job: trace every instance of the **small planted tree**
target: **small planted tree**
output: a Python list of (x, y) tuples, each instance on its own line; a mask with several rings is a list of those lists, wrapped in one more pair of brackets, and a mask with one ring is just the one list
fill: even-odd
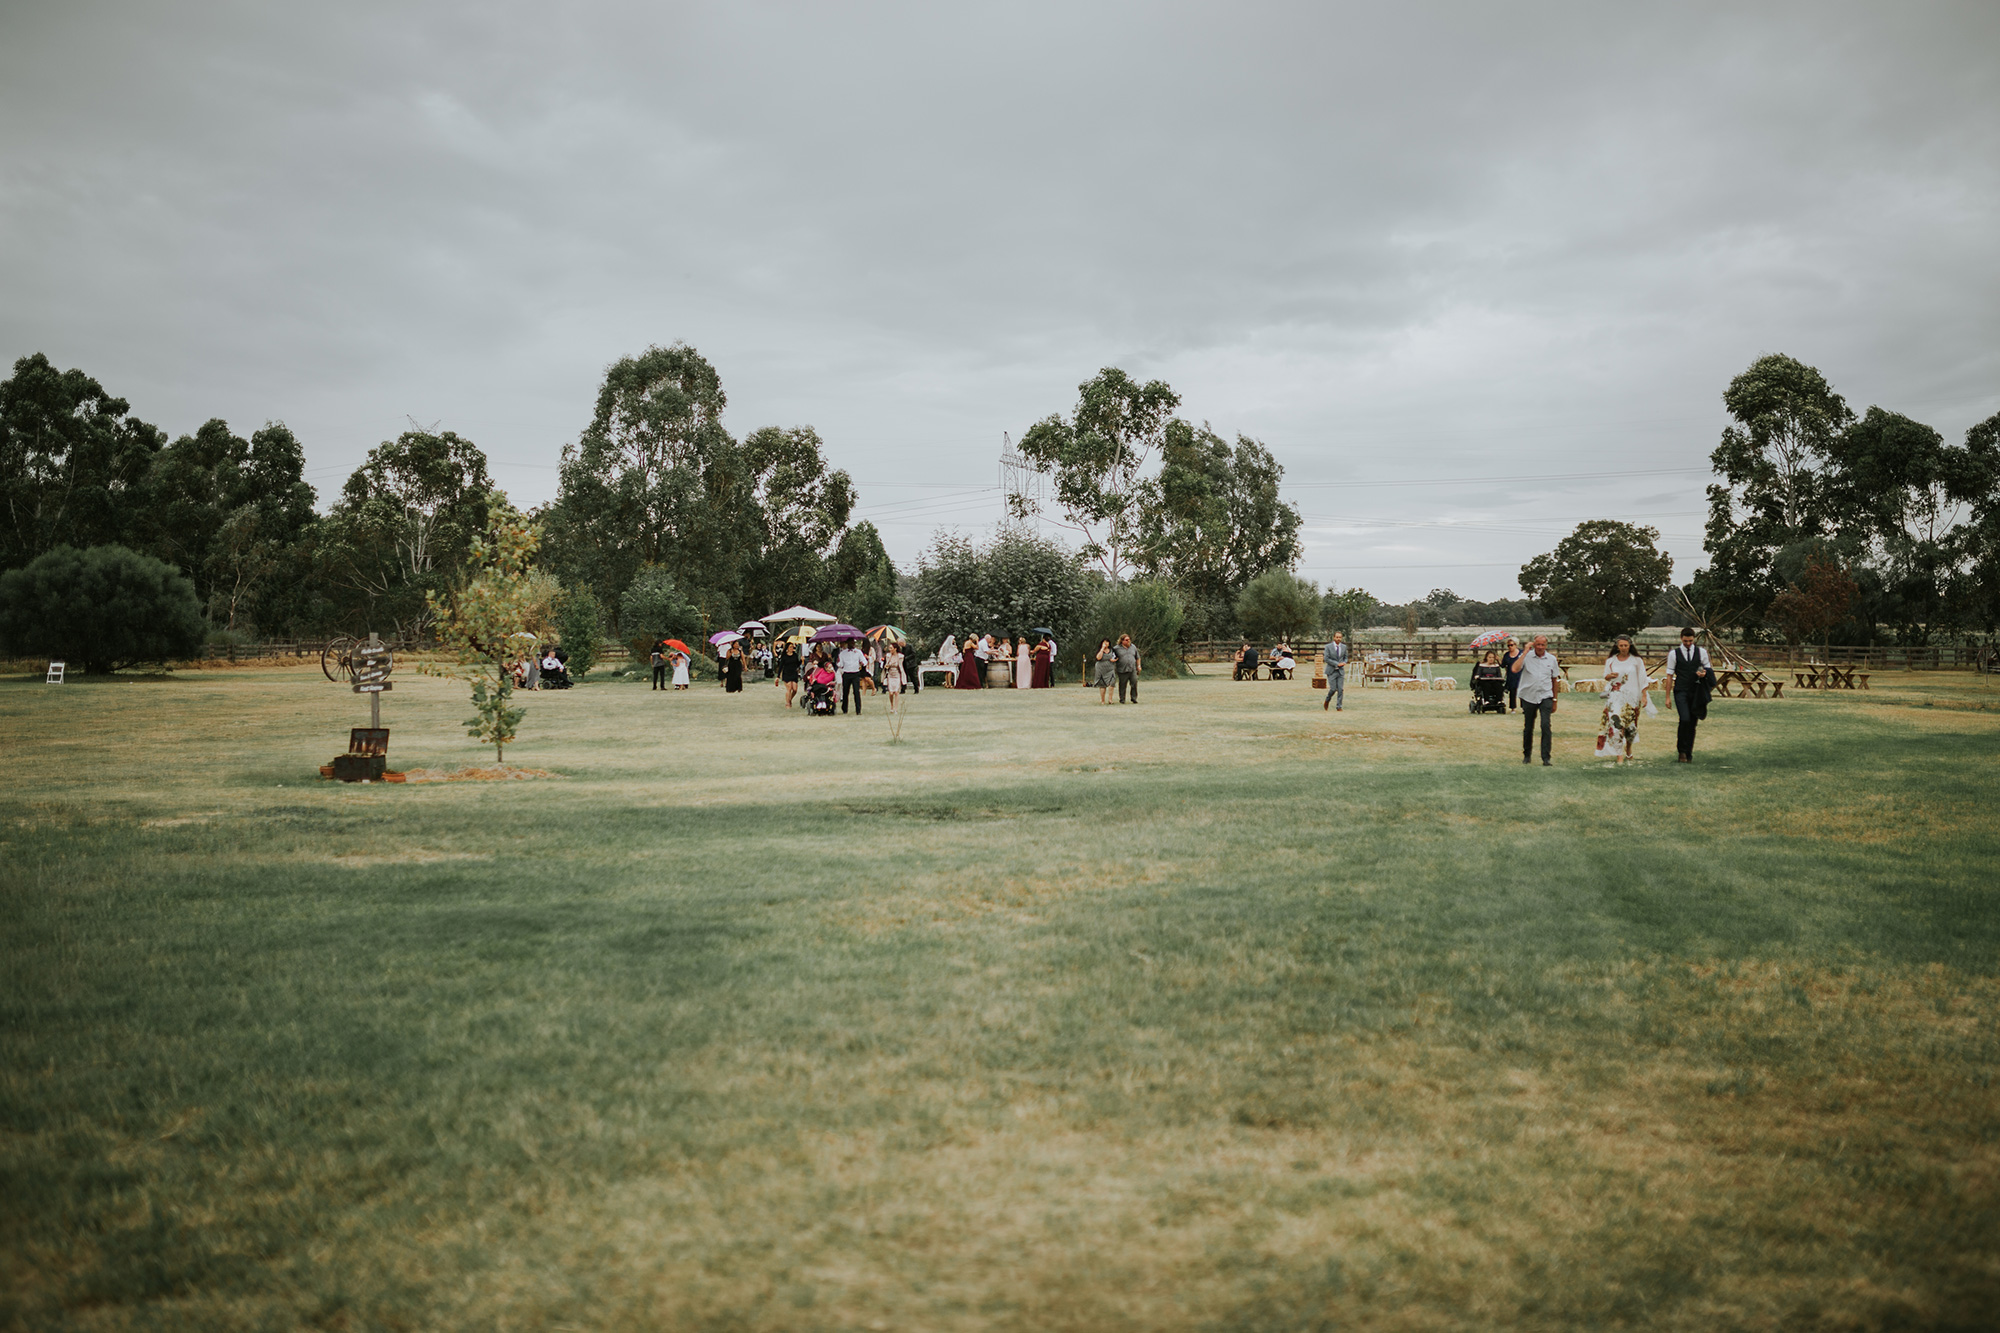
[(497, 491), (489, 493), (487, 531), (473, 539), (469, 556), (470, 576), (464, 586), (448, 598), (430, 593), (430, 604), (444, 645), (457, 655), (457, 668), (449, 673), (470, 681), (474, 715), (466, 720), (467, 735), (496, 747), (496, 762), (504, 762), (504, 745), (514, 740), (526, 710), (512, 706), (513, 682), (509, 664), (521, 641), (511, 637), (526, 627), (536, 590), (527, 566), (539, 543), (541, 530), (507, 502), (504, 494)]

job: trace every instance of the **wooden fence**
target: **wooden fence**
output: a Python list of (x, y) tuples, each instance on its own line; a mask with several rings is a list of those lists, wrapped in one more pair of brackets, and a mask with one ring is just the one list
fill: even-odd
[[(1729, 648), (1760, 667), (1788, 667), (1814, 660), (1872, 670), (1953, 670), (2000, 669), (2000, 650), (1987, 646), (1940, 645), (1936, 646), (1816, 647), (1730, 643)], [(1436, 638), (1388, 639), (1361, 634), (1349, 644), (1355, 656), (1378, 651), (1392, 657), (1441, 663), (1469, 663), (1479, 661), (1486, 649), (1471, 649), (1469, 639)], [(1570, 640), (1551, 636), (1550, 650), (1565, 659), (1585, 660), (1606, 658), (1613, 651), (1610, 643)], [(1184, 658), (1190, 662), (1227, 662), (1234, 659), (1241, 640), (1191, 642), (1185, 645)], [(1634, 645), (1645, 656), (1661, 656), (1680, 641), (1675, 637), (1640, 635)], [(1322, 645), (1317, 640), (1293, 644), (1301, 661), (1318, 656)]]

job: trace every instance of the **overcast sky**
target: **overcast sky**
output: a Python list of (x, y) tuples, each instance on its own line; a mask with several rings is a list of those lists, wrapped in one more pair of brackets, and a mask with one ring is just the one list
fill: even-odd
[(115, 4), (0, 2), (0, 353), (82, 367), (176, 436), (218, 415), (242, 431), (282, 418), (301, 435), (324, 503), (371, 446), (419, 421), (473, 437), (517, 503), (550, 499), (560, 450), (585, 425), (604, 366), (656, 342), (695, 345), (723, 375), (731, 429), (813, 424), (903, 565), (940, 525), (991, 527), (1001, 438), (1073, 403), (1077, 384), (1107, 364), (1172, 383), (1189, 418), (1266, 442), (1309, 526), (1303, 575), (1399, 601), (1443, 585), (1477, 597), (1517, 596), (1516, 570), (1585, 518), (1620, 518), (1658, 526), (1684, 580), (1700, 565), (1702, 492), (1727, 380), (1763, 352), (1784, 351), (1819, 367), (1858, 410), (1876, 402), (1933, 424), (1954, 441), (2000, 402), (2000, 5), (1176, 5)]

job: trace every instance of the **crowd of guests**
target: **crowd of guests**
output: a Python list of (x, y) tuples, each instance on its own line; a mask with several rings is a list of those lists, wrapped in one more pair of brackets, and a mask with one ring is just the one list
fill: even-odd
[(1052, 635), (1032, 633), (1026, 634), (964, 636), (963, 642), (948, 635), (939, 648), (937, 662), (954, 669), (950, 681), (956, 688), (973, 689), (986, 688), (991, 682), (987, 668), (990, 663), (999, 662), (1008, 666), (1008, 686), (1021, 689), (1052, 687), (1057, 645)]

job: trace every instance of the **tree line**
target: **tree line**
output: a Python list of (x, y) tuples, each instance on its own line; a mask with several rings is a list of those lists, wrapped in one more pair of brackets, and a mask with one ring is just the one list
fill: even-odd
[[(197, 643), (369, 632), (427, 641), (436, 631), (437, 605), (468, 579), (468, 558), (502, 496), (476, 443), (450, 430), (414, 428), (374, 447), (321, 513), (298, 437), (280, 421), (243, 435), (219, 418), (173, 440), (81, 369), (61, 370), (39, 353), (19, 359), (0, 387), (0, 571), (22, 571), (54, 552), (122, 552), (173, 571), (192, 601)], [(549, 631), (563, 624), (569, 635), (698, 633), (803, 601), (869, 625), (895, 613), (898, 575), (872, 524), (850, 522), (857, 496), (849, 474), (829, 466), (812, 427), (763, 427), (738, 440), (720, 424), (726, 400), (718, 373), (694, 348), (676, 344), (621, 359), (606, 370), (591, 419), (562, 457), (558, 497), (525, 517), (540, 531), (528, 613)], [(74, 581), (84, 565), (69, 559), (48, 566)], [(98, 578), (125, 556), (92, 555)], [(165, 588), (156, 572), (132, 573)]]

